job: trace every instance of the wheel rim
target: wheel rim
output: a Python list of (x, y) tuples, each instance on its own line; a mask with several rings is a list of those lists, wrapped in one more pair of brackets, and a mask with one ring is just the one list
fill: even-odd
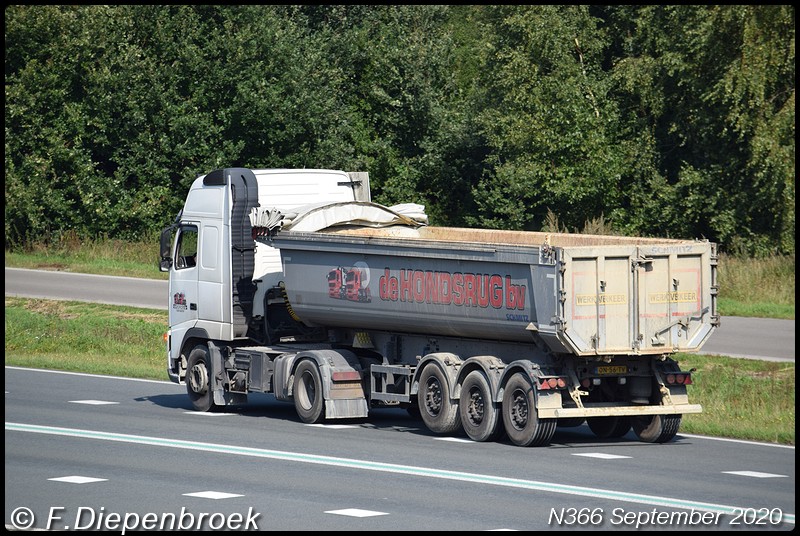
[(425, 403), (425, 407), (428, 414), (435, 417), (441, 412), (443, 398), (441, 385), (437, 378), (430, 378), (426, 384)]
[(485, 408), (484, 401), (479, 389), (474, 388), (469, 391), (469, 401), (467, 409), (467, 417), (469, 422), (474, 426), (478, 426), (483, 422), (485, 415)]
[(189, 373), (189, 385), (193, 392), (199, 395), (203, 395), (207, 392), (208, 380), (208, 375), (206, 367), (204, 363), (199, 363), (192, 367)]
[(513, 394), (513, 402), (510, 410), (511, 424), (518, 430), (524, 430), (524, 429), (528, 422), (529, 414), (529, 407), (527, 397), (524, 391), (518, 389)]

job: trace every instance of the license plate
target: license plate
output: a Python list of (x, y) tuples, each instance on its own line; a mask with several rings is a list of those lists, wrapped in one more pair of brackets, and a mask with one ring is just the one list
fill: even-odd
[(597, 366), (597, 375), (603, 375), (626, 374), (628, 371), (627, 366)]

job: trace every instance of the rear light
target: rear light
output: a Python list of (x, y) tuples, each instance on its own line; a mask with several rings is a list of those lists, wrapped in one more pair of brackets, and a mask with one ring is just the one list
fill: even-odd
[(541, 390), (564, 389), (567, 385), (565, 379), (561, 377), (548, 377), (544, 378), (539, 378), (538, 389)]
[(334, 371), (332, 374), (332, 380), (336, 382), (343, 381), (361, 381), (361, 374), (357, 371)]
[(676, 384), (681, 385), (690, 385), (693, 383), (691, 377), (691, 372), (680, 372), (678, 373), (670, 373), (666, 375), (665, 380), (667, 384), (672, 385)]

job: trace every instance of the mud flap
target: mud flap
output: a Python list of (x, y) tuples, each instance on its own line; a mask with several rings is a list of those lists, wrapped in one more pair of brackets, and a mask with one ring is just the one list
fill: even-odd
[[(536, 407), (538, 418), (552, 418), (552, 413), (554, 410), (558, 410), (562, 408), (562, 399), (560, 391), (554, 391), (544, 392), (534, 389), (536, 400)], [(547, 410), (547, 414), (543, 415), (543, 410)]]
[(357, 418), (364, 418), (368, 416), (368, 408), (366, 398), (354, 399), (333, 399), (327, 398), (325, 406), (326, 409), (325, 414), (326, 419)]

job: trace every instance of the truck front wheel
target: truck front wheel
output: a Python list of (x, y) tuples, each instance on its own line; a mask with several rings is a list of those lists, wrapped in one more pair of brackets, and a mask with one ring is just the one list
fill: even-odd
[(325, 405), (321, 377), (317, 365), (308, 359), (300, 362), (294, 374), (293, 395), (296, 412), (303, 422), (313, 424), (321, 422), (324, 418), (324, 409)]
[(503, 394), (502, 411), (504, 426), (509, 439), (518, 446), (543, 446), (549, 444), (555, 432), (557, 424), (557, 419), (539, 419), (537, 413), (535, 405), (535, 397), (531, 383), (520, 373), (516, 373), (508, 380)]
[(185, 381), (187, 389), (187, 393), (193, 407), (197, 411), (206, 412), (214, 407), (213, 400), (213, 394), (210, 388), (210, 358), (208, 348), (203, 345), (198, 345), (189, 353), (186, 377)]
[(419, 379), (419, 388), (418, 399), (421, 417), (426, 426), (432, 431), (438, 434), (450, 434), (462, 428), (459, 416), (458, 404), (451, 401), (449, 385), (444, 374), (436, 364), (430, 363), (423, 370)]

